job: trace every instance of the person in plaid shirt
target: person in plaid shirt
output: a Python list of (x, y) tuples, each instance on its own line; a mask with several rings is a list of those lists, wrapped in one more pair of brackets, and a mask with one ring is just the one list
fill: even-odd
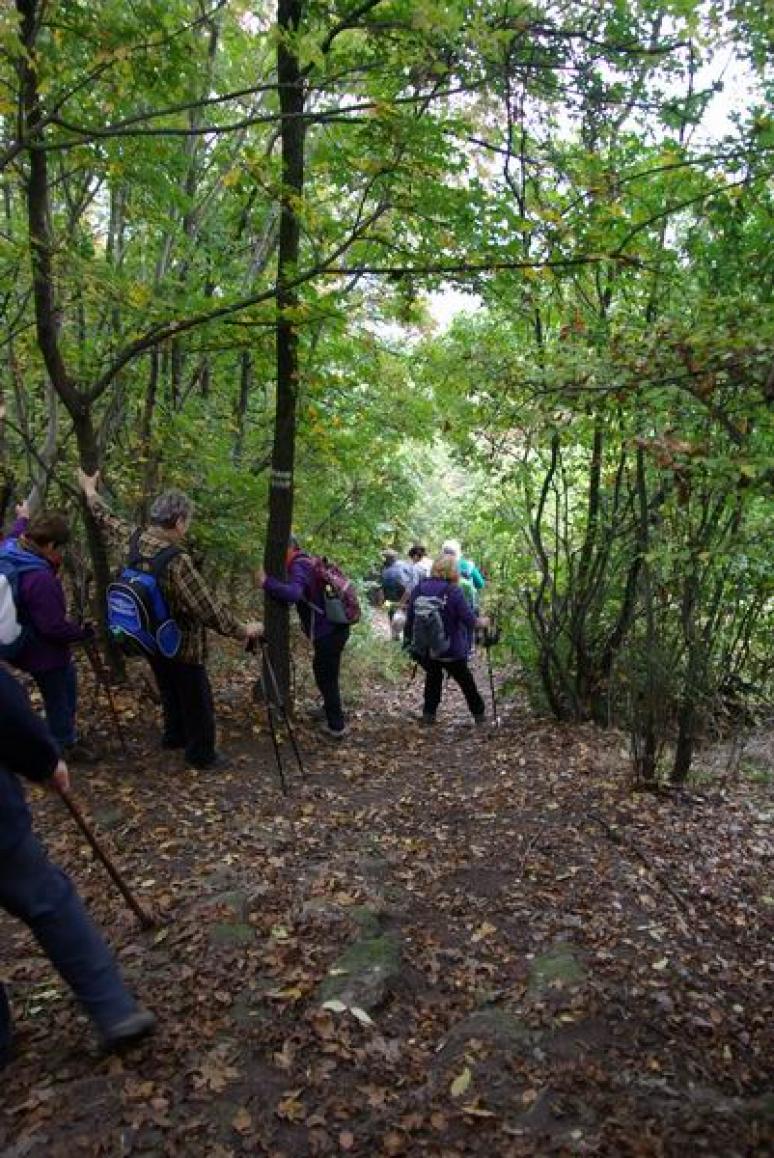
[[(194, 505), (182, 491), (168, 490), (155, 498), (150, 511), (150, 524), (140, 535), (138, 546), (143, 558), (151, 558), (171, 545), (180, 546), (182, 551), (172, 559), (160, 583), (171, 614), (180, 627), (182, 638), (180, 649), (173, 660), (157, 655), (149, 659), (160, 692), (163, 714), (162, 748), (184, 748), (187, 763), (199, 769), (225, 766), (228, 761), (215, 747), (215, 722), (212, 692), (205, 666), (207, 628), (245, 642), (254, 642), (263, 634), (262, 624), (256, 621), (243, 623), (213, 594), (183, 546), (191, 521)], [(133, 529), (129, 523), (113, 514), (97, 492), (99, 472), (90, 476), (79, 469), (78, 479), (92, 514), (110, 542), (126, 556)]]

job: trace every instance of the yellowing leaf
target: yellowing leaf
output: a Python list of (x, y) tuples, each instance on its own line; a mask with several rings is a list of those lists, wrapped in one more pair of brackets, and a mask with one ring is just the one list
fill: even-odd
[(465, 1066), (461, 1072), (452, 1082), (450, 1088), (450, 1093), (453, 1098), (457, 1098), (466, 1092), (470, 1085), (472, 1076), (469, 1067)]
[(231, 1125), (238, 1133), (243, 1134), (249, 1133), (252, 1129), (252, 1119), (250, 1114), (245, 1107), (241, 1107), (232, 1118)]

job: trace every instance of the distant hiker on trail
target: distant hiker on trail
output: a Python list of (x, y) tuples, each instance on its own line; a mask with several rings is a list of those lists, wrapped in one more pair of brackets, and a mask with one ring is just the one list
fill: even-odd
[(206, 628), (241, 641), (256, 641), (264, 630), (258, 621), (242, 623), (210, 590), (184, 545), (193, 514), (193, 502), (182, 492), (174, 489), (163, 492), (151, 505), (149, 526), (143, 530), (133, 530), (130, 524), (114, 515), (97, 492), (99, 473), (89, 476), (79, 470), (78, 479), (94, 518), (127, 559), (141, 571), (154, 574), (154, 561), (162, 560), (163, 568), (156, 576), (158, 587), (168, 607), (177, 639), (173, 655), (145, 650), (161, 695), (163, 718), (162, 747), (168, 749), (184, 748), (187, 764), (201, 770), (228, 766), (229, 761), (215, 747), (216, 733), (212, 692), (205, 666)]
[(282, 581), (259, 570), (256, 579), (268, 596), (286, 604), (295, 604), (303, 630), (314, 646), (312, 668), (316, 684), (323, 701), (324, 731), (331, 738), (338, 741), (346, 735), (347, 727), (343, 710), (339, 683), (342, 654), (350, 634), (350, 624), (334, 621), (329, 614), (318, 560), (301, 549), (297, 539), (292, 535), (286, 557), (287, 581)]
[[(43, 950), (94, 1023), (104, 1048), (113, 1049), (140, 1039), (155, 1029), (155, 1015), (139, 1007), (122, 979), (116, 961), (67, 876), (48, 859), (46, 851), (32, 831), (31, 817), (19, 776), (67, 792), (69, 788), (69, 771), (39, 717), (32, 711), (24, 691), (8, 672), (0, 667), (0, 908), (27, 924)], [(0, 1069), (11, 1059), (11, 1012), (5, 988), (0, 982)]]
[(386, 549), (383, 554), (383, 568), (381, 574), (381, 578), (386, 600), (395, 605), (399, 604), (404, 594), (411, 591), (417, 582), (417, 573), (412, 563), (399, 557), (399, 553), (393, 549)]
[(410, 549), (408, 553), (409, 559), (414, 567), (417, 578), (417, 582), (430, 577), (432, 566), (432, 561), (427, 552), (426, 548), (420, 544), (414, 544)]
[(442, 554), (452, 557), (457, 563), (460, 579), (460, 584), (467, 599), (474, 611), (478, 609), (481, 591), (485, 585), (485, 579), (476, 565), (470, 560), (462, 556), (461, 545), (458, 540), (451, 539), (445, 541), (442, 546)]
[(383, 566), (381, 577), (390, 623), (392, 640), (399, 640), (403, 632), (405, 621), (405, 606), (412, 591), (419, 579), (419, 574), (414, 564), (399, 557), (399, 553), (393, 549), (386, 549), (383, 554)]
[[(71, 654), (71, 645), (92, 639), (95, 635), (91, 626), (79, 624), (67, 617), (64, 591), (58, 574), (62, 561), (61, 549), (70, 538), (68, 516), (58, 511), (43, 510), (30, 519), (26, 502), (16, 507), (17, 518), (10, 536), (0, 547), (0, 657), (33, 677), (42, 695), (48, 728), (61, 754), (73, 762), (92, 763), (95, 755), (78, 741), (76, 726), (77, 696), (77, 673)], [(14, 625), (8, 635), (9, 620)]]
[(467, 603), (459, 587), (459, 574), (456, 561), (450, 554), (444, 554), (433, 563), (431, 577), (419, 583), (413, 590), (408, 607), (406, 630), (410, 654), (426, 671), (422, 722), (427, 725), (434, 724), (442, 695), (443, 677), (445, 671), (459, 684), (476, 725), (485, 722), (485, 706), (467, 662), (470, 635), (476, 627), (487, 628), (489, 620), (476, 616)]

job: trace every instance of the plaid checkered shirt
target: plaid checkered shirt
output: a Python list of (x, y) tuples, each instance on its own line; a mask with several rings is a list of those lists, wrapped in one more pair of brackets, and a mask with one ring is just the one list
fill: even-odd
[[(206, 658), (206, 629), (209, 628), (224, 636), (245, 639), (243, 626), (228, 607), (215, 597), (188, 554), (183, 550), (172, 559), (160, 584), (171, 614), (181, 629), (182, 639), (177, 661), (188, 663), (203, 663)], [(134, 529), (129, 523), (112, 513), (100, 496), (94, 496), (89, 505), (94, 517), (110, 544), (120, 551), (124, 559), (128, 556), (130, 539)], [(140, 536), (138, 546), (143, 558), (151, 558), (170, 545), (172, 541), (165, 536), (162, 528), (151, 527), (144, 530)]]

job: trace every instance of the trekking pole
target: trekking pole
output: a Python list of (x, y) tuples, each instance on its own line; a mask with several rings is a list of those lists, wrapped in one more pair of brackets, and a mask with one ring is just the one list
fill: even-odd
[(88, 639), (83, 641), (84, 649), (92, 669), (97, 686), (104, 690), (115, 725), (124, 757), (129, 758), (130, 754), (126, 738), (109, 682), (108, 676), (98, 650), (96, 643)]
[(55, 789), (81, 830), (91, 848), (104, 867), (144, 929), (149, 929), (155, 927), (157, 923), (141, 906), (135, 898), (118, 870), (99, 843), (93, 831), (68, 791), (56, 785)]
[(302, 778), (306, 779), (306, 772), (290, 719), (280, 691), (275, 672), (268, 653), (268, 644), (264, 638), (260, 638), (259, 642), (261, 647), (263, 662), (270, 681), (273, 696), (268, 697), (269, 701), (274, 703), (279, 712), (288, 734)]
[(491, 647), (499, 641), (500, 635), (499, 628), (493, 623), (493, 627), (485, 629), (483, 642), (487, 657), (487, 664), (492, 704), (493, 727), (498, 728), (500, 722), (498, 716), (492, 663), (491, 658)]
[[(265, 684), (263, 689), (264, 693), (263, 697), (266, 708), (267, 718), (272, 742), (274, 750), (275, 758), (281, 790), (284, 795), (288, 795), (288, 788), (275, 724), (273, 706), (270, 696), (266, 695)], [(248, 646), (248, 651), (255, 651), (254, 646)]]

